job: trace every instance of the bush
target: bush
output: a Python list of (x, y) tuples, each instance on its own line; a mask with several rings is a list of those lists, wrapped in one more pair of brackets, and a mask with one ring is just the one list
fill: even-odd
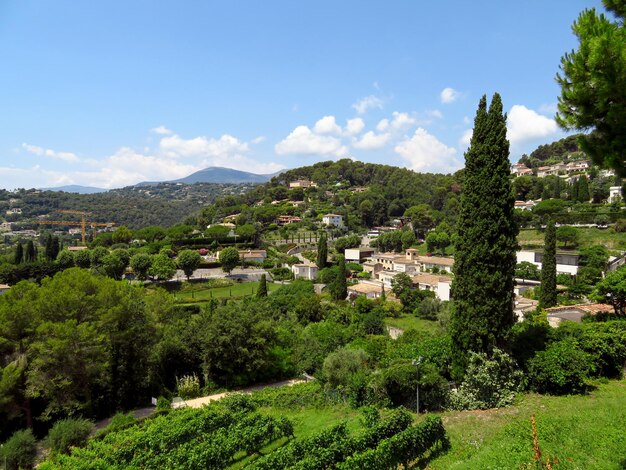
[(587, 353), (579, 349), (579, 343), (574, 339), (570, 338), (565, 340), (553, 342), (545, 351), (538, 352), (529, 362), (529, 378), (533, 389), (538, 392), (559, 395), (584, 392), (586, 388), (586, 381), (592, 368), (592, 357)]
[(23, 430), (17, 431), (4, 443), (0, 449), (0, 458), (5, 461), (7, 470), (29, 469), (33, 467), (36, 456), (37, 448), (37, 442), (31, 430)]
[(86, 442), (94, 427), (93, 423), (85, 419), (68, 418), (57, 421), (50, 430), (45, 442), (46, 446), (54, 453), (60, 453), (69, 454), (72, 447), (82, 447)]
[(172, 406), (172, 401), (166, 397), (162, 396), (160, 396), (159, 398), (158, 396), (156, 408), (157, 412), (164, 411), (169, 411), (172, 409), (171, 404)]
[[(412, 409), (416, 409), (416, 386), (418, 382), (416, 367), (409, 363), (400, 363), (391, 366), (383, 371), (383, 385), (385, 393), (393, 405), (406, 407)], [(448, 383), (439, 373), (436, 366), (431, 363), (421, 364), (419, 378), (420, 410), (437, 410), (446, 407), (448, 399)]]
[(191, 399), (200, 396), (200, 385), (198, 377), (194, 374), (192, 375), (185, 375), (180, 378), (176, 378), (177, 388), (177, 392), (180, 397), (184, 399)]
[(456, 393), (450, 395), (451, 408), (461, 410), (497, 408), (512, 405), (516, 393), (521, 389), (523, 374), (518, 370), (514, 361), (509, 355), (495, 347), (490, 357), (483, 353), (470, 353), (469, 363), (464, 380)]
[(109, 423), (106, 428), (106, 432), (113, 432), (121, 430), (136, 424), (137, 421), (131, 412), (127, 413), (118, 412), (114, 415)]
[(437, 298), (429, 298), (427, 297), (422, 300), (419, 305), (415, 312), (418, 317), (425, 319), (432, 320), (436, 320), (438, 317), (438, 315), (442, 308), (442, 302)]

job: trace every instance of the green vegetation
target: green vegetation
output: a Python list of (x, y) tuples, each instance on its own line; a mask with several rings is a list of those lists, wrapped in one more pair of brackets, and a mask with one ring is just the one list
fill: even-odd
[(470, 147), (466, 153), (465, 184), (462, 196), (455, 250), (454, 277), (452, 284), (453, 307), (450, 326), (450, 332), (455, 346), (454, 359), (457, 365), (456, 376), (463, 376), (469, 351), (490, 353), (494, 347), (503, 345), (504, 339), (513, 323), (513, 279), (516, 262), (516, 253), (518, 228), (513, 217), (513, 207), (514, 199), (510, 183), (509, 144), (506, 138), (506, 119), (503, 115), (501, 97), (496, 92), (488, 109), (485, 95), (481, 99), (476, 116), (473, 135)]
[(556, 279), (556, 231), (554, 222), (550, 220), (546, 228), (544, 243), (544, 249), (542, 261), (541, 278), (541, 288), (539, 302), (539, 308), (551, 308), (557, 304)]
[[(580, 249), (595, 246), (603, 246), (610, 250), (626, 250), (626, 237), (624, 234), (617, 232), (612, 228), (604, 229), (593, 227), (577, 227), (578, 237), (578, 248)], [(534, 248), (543, 246), (544, 233), (534, 229), (521, 229), (518, 238), (519, 242), (522, 247)]]
[[(174, 291), (174, 295), (176, 302), (187, 304), (208, 302), (212, 299), (229, 298), (239, 299), (257, 294), (260, 282), (247, 282), (245, 283), (232, 283), (232, 285), (221, 287), (206, 287), (202, 283), (192, 284), (191, 286), (183, 288), (179, 291)], [(267, 291), (272, 292), (280, 288), (280, 284), (267, 283)]]

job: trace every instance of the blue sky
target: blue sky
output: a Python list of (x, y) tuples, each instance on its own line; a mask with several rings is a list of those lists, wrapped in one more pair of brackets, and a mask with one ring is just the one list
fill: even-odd
[(408, 167), (418, 171), (449, 172), (461, 168), (477, 103), (483, 94), (501, 93), (508, 116), (511, 159), (563, 136), (553, 120), (559, 90), (554, 80), (562, 54), (578, 46), (570, 26), (583, 8), (600, 7), (600, 1), (565, 0), (506, 2), (493, 0), (399, 1), (198, 1), (116, 0), (80, 2), (65, 0), (0, 0), (0, 187), (7, 188), (77, 184), (110, 188), (151, 180), (179, 178), (206, 166), (222, 166), (263, 173), (344, 157)]

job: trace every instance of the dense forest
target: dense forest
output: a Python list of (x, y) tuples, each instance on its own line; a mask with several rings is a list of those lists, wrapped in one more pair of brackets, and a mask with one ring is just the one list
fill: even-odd
[(528, 155), (524, 154), (519, 161), (530, 168), (535, 168), (552, 163), (555, 163), (568, 160), (570, 158), (577, 160), (585, 157), (580, 150), (577, 142), (580, 134), (574, 134), (566, 137), (552, 143), (541, 145)]

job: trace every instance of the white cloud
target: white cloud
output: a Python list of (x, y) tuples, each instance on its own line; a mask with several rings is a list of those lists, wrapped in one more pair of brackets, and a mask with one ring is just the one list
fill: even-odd
[(79, 162), (80, 158), (76, 154), (69, 152), (57, 151), (50, 149), (46, 149), (39, 146), (23, 143), (22, 148), (28, 152), (35, 155), (47, 157), (68, 162)]
[(324, 117), (320, 119), (315, 123), (313, 131), (318, 134), (341, 134), (341, 126), (337, 125), (335, 117), (331, 115)]
[(284, 139), (275, 145), (275, 150), (278, 155), (322, 155), (340, 157), (347, 155), (347, 149), (342, 143), (340, 139), (331, 136), (319, 135), (312, 132), (307, 126), (302, 125), (297, 127)]
[(358, 114), (362, 114), (366, 113), (370, 109), (382, 109), (384, 103), (382, 99), (373, 95), (369, 95), (369, 96), (362, 98), (351, 106), (356, 110)]
[(350, 135), (350, 136), (358, 134), (364, 129), (365, 125), (363, 119), (359, 118), (347, 119), (347, 124), (345, 130), (346, 134)]
[(209, 138), (201, 136), (190, 139), (184, 139), (177, 135), (173, 135), (162, 138), (160, 142), (160, 149), (167, 155), (171, 157), (177, 157), (181, 156), (188, 157), (221, 157), (231, 155), (237, 153), (247, 152), (249, 148), (248, 144), (228, 134), (224, 134), (219, 139)]
[(150, 131), (153, 133), (161, 135), (169, 135), (174, 133), (169, 129), (162, 125), (159, 126), (154, 128), (153, 127)]
[(376, 127), (377, 130), (381, 132), (382, 132), (386, 131), (389, 127), (390, 123), (388, 119), (387, 118), (383, 118), (385, 119), (380, 120)]
[(392, 128), (397, 129), (397, 130), (409, 127), (413, 125), (417, 122), (415, 118), (411, 116), (407, 113), (401, 112), (392, 112), (392, 119), (390, 124)]
[(456, 90), (450, 87), (447, 87), (442, 90), (440, 94), (440, 99), (442, 103), (447, 104), (453, 103), (453, 102), (457, 100), (460, 95), (460, 93)]
[(462, 166), (456, 154), (456, 149), (447, 146), (441, 142), (434, 136), (430, 134), (423, 128), (418, 128), (412, 137), (397, 144), (393, 150), (408, 162), (411, 169), (418, 171), (449, 172), (454, 171)]
[(389, 141), (391, 137), (390, 133), (376, 134), (372, 131), (369, 131), (363, 135), (361, 139), (357, 140), (353, 143), (353, 147), (364, 150), (370, 150), (379, 149), (385, 146)]
[(473, 129), (468, 129), (466, 130), (465, 130), (461, 137), (459, 141), (459, 144), (461, 148), (466, 149), (470, 146), (471, 140), (473, 133)]
[(552, 119), (542, 115), (522, 105), (514, 105), (508, 113), (507, 136), (512, 145), (521, 143), (535, 139), (549, 136), (555, 134), (558, 130), (557, 123)]

